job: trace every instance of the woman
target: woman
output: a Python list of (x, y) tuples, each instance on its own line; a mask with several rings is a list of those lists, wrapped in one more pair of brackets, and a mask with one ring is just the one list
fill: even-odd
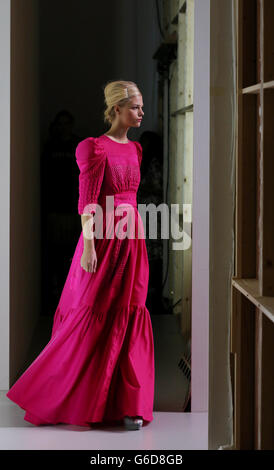
[[(145, 305), (148, 287), (149, 267), (142, 220), (137, 209), (136, 195), (140, 180), (140, 168), (142, 156), (142, 148), (139, 142), (127, 139), (127, 132), (130, 127), (139, 127), (144, 113), (141, 93), (134, 82), (122, 81), (108, 82), (104, 90), (106, 107), (103, 120), (112, 124), (108, 132), (98, 137), (89, 137), (81, 141), (76, 148), (76, 160), (80, 170), (78, 212), (81, 216), (82, 229), (63, 290), (54, 317), (51, 339), (40, 354), (8, 391), (7, 396), (26, 411), (24, 419), (36, 425), (64, 423), (87, 426), (91, 423), (122, 420), (127, 429), (140, 429), (144, 421), (149, 422), (153, 420), (154, 381), (154, 343), (150, 315)], [(93, 234), (93, 221), (96, 229)]]

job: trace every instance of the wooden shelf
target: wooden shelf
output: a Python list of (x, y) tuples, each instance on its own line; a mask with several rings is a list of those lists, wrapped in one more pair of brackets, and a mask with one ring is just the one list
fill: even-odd
[[(259, 94), (261, 89), (261, 83), (260, 83), (250, 86), (246, 87), (241, 90), (240, 89), (240, 93), (245, 94)], [(274, 82), (273, 80), (271, 81), (262, 83), (262, 88), (265, 89), (274, 89)]]
[(274, 323), (274, 297), (266, 296), (259, 296), (259, 283), (258, 279), (240, 279), (232, 276), (232, 285), (242, 293), (246, 297), (257, 307)]
[(235, 167), (236, 172), (235, 245), (235, 269), (231, 284), (232, 305), (231, 310), (231, 343), (230, 347), (232, 376), (233, 398), (234, 447), (238, 450), (260, 450), (273, 448), (274, 436), (274, 371), (271, 359), (274, 355), (274, 189), (273, 181), (274, 167), (273, 151), (274, 145), (274, 30), (273, 26), (274, 0), (237, 0), (237, 147)]
[(267, 82), (266, 81), (263, 85), (263, 88), (266, 89), (274, 88), (274, 80), (271, 81)]
[(242, 94), (257, 94), (259, 93), (261, 88), (261, 84), (259, 83), (257, 84), (243, 88), (241, 91)]

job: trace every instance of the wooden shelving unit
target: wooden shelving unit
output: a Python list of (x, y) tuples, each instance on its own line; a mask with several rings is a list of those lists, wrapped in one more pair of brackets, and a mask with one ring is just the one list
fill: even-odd
[(274, 443), (274, 243), (274, 60), (274, 0), (237, 0), (237, 88), (238, 122), (236, 175), (236, 219), (235, 262), (236, 270), (231, 287), (232, 302), (231, 323), (231, 365), (234, 413), (234, 449), (274, 449)]

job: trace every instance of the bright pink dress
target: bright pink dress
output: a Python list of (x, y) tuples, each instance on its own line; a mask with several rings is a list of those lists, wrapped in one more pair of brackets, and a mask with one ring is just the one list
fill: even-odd
[[(117, 143), (104, 134), (98, 137), (89, 137), (79, 143), (76, 150), (76, 160), (80, 170), (78, 214), (86, 213), (85, 207), (97, 217), (100, 205), (104, 216), (101, 220), (102, 238), (95, 234), (94, 240), (97, 257), (97, 269), (95, 273), (86, 272), (80, 265), (83, 248), (83, 232), (81, 232), (63, 290), (54, 316), (51, 339), (39, 355), (13, 385), (5, 395), (26, 411), (24, 419), (36, 425), (64, 423), (87, 426), (94, 422), (121, 421), (124, 415), (143, 417), (144, 423), (153, 421), (154, 381), (154, 343), (150, 314), (145, 305), (149, 278), (149, 266), (142, 220), (137, 208), (137, 192), (140, 181), (140, 167), (142, 156), (142, 148), (139, 142)], [(111, 219), (106, 196), (113, 196), (114, 210), (122, 203), (125, 208)], [(128, 215), (126, 224), (120, 230), (114, 227)], [(135, 236), (127, 235), (126, 229), (135, 226)], [(126, 237), (121, 239), (121, 231), (125, 232)]]

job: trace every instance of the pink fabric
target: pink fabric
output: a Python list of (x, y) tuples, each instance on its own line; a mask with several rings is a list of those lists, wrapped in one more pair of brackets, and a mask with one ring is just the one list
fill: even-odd
[[(64, 423), (86, 426), (93, 422), (109, 422), (123, 419), (124, 415), (143, 417), (144, 422), (153, 421), (154, 381), (154, 346), (151, 319), (145, 304), (147, 295), (149, 272), (148, 259), (141, 217), (137, 209), (136, 195), (140, 181), (140, 167), (142, 156), (142, 146), (137, 142), (131, 141), (126, 144), (118, 143), (103, 134), (99, 137), (89, 137), (79, 143), (76, 150), (76, 159), (80, 170), (79, 179), (79, 198), (78, 211), (81, 215), (88, 207), (88, 212), (99, 213), (97, 203), (101, 205), (104, 216), (102, 220), (103, 238), (95, 237), (94, 241), (97, 255), (97, 272), (87, 273), (79, 264), (83, 250), (83, 232), (81, 232), (63, 290), (54, 316), (51, 340), (5, 395), (26, 411), (24, 419), (36, 425)], [(114, 208), (123, 203), (128, 207), (135, 230), (135, 238), (107, 238), (106, 234), (111, 232), (111, 218), (107, 219), (106, 195), (114, 195)], [(126, 211), (114, 216), (114, 226), (125, 216)]]

